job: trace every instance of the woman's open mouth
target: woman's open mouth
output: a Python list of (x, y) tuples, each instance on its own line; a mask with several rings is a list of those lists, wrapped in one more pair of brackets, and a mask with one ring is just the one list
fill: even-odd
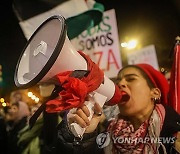
[(126, 92), (122, 91), (122, 97), (119, 104), (123, 104), (122, 105), (129, 101), (130, 97)]

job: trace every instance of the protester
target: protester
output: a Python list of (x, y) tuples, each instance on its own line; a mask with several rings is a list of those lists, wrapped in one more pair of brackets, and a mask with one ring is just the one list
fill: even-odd
[(10, 113), (11, 109), (11, 107), (9, 106), (7, 106), (3, 108), (4, 112), (4, 118), (6, 125), (6, 129), (7, 133), (12, 127), (13, 123), (13, 118)]
[(12, 104), (11, 107), (10, 111), (9, 112), (11, 119), (13, 122), (11, 128), (8, 132), (8, 147), (7, 151), (8, 149), (8, 154), (19, 154), (19, 150), (20, 150), (18, 146), (17, 147), (18, 138), (18, 134), (20, 130), (24, 128), (27, 124), (27, 120), (29, 115), (30, 115), (29, 107), (28, 106), (25, 102), (19, 101), (17, 102)]
[[(17, 144), (19, 148), (20, 154), (40, 154), (41, 152), (41, 147), (42, 141), (41, 137), (43, 125), (43, 120), (42, 113), (38, 118), (38, 119), (32, 128), (30, 128), (29, 124), (27, 125), (22, 129), (18, 132), (18, 140)], [(32, 106), (31, 105), (31, 110), (30, 115), (28, 119), (35, 113), (40, 105), (41, 104), (36, 104)]]
[(1, 145), (0, 143), (0, 149), (1, 153), (6, 154), (7, 148), (7, 133), (6, 128), (5, 115), (3, 114), (5, 114), (1, 109), (0, 114), (0, 141)]
[(11, 104), (15, 103), (19, 101), (23, 101), (23, 96), (20, 90), (16, 90), (16, 91), (11, 92), (10, 97), (10, 102)]
[[(86, 106), (82, 106), (75, 111), (74, 116), (72, 116), (68, 119), (66, 118), (58, 125), (58, 147), (60, 147), (61, 153), (74, 153), (72, 152), (81, 153), (101, 153), (103, 148), (104, 153), (113, 154), (120, 153), (127, 154), (142, 154), (175, 153), (174, 149), (178, 150), (180, 144), (179, 140), (180, 122), (180, 116), (171, 107), (167, 106), (168, 102), (168, 95), (169, 89), (168, 82), (162, 74), (151, 66), (147, 64), (139, 64), (137, 65), (129, 65), (120, 70), (117, 77), (117, 84), (120, 90), (126, 93), (118, 104), (119, 110), (120, 112), (115, 119), (110, 122), (105, 132), (99, 134), (98, 129), (98, 124), (101, 119), (102, 115), (96, 114), (103, 111), (102, 110), (97, 102), (94, 107), (95, 113), (93, 117), (91, 121), (88, 120), (89, 112)], [(86, 131), (82, 138), (75, 137), (70, 130), (69, 125), (73, 122), (78, 123), (81, 127), (86, 128)], [(125, 141), (124, 138), (129, 139), (129, 141)]]
[(17, 146), (18, 144), (20, 154), (40, 154), (41, 152), (41, 135), (43, 124), (43, 119), (41, 116), (36, 122), (33, 128), (31, 129), (30, 130), (29, 125), (27, 125), (22, 129), (18, 132), (18, 139)]

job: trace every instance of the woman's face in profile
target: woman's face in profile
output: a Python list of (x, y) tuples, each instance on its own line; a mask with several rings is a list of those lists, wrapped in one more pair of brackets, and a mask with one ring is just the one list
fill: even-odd
[(120, 111), (121, 114), (125, 116), (134, 116), (140, 114), (142, 114), (147, 110), (152, 107), (151, 95), (151, 91), (147, 83), (147, 82), (141, 73), (137, 68), (131, 67), (130, 67), (123, 69), (118, 75), (117, 79), (117, 83), (120, 89), (125, 92), (127, 93), (128, 97), (122, 98), (121, 102), (118, 104)]

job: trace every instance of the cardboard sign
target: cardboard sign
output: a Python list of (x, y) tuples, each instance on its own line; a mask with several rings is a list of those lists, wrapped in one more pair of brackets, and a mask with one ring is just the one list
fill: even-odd
[(118, 35), (116, 18), (114, 9), (113, 9), (105, 12), (104, 11), (102, 22), (98, 25), (95, 27), (90, 28), (86, 30), (82, 33), (76, 38), (72, 40), (71, 41), (74, 47), (78, 50), (80, 50), (84, 52), (88, 55), (89, 55), (92, 60), (102, 69), (107, 77), (111, 78), (116, 77), (116, 76), (118, 72), (122, 67), (122, 63), (120, 53), (119, 42)]
[(127, 53), (127, 58), (128, 64), (135, 64), (142, 63), (146, 63), (151, 65), (158, 70), (159, 70), (159, 68), (156, 52), (155, 47), (154, 45), (150, 45), (148, 46), (143, 48), (139, 50), (134, 51)]

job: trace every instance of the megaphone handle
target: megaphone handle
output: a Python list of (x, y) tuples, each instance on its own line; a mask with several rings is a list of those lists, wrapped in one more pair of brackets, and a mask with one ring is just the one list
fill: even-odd
[[(106, 101), (107, 97), (96, 92), (93, 92), (93, 95), (91, 92), (90, 96), (90, 100), (89, 101), (85, 101), (85, 104), (89, 110), (90, 114), (90, 115), (88, 118), (90, 122), (94, 113), (94, 104), (95, 102), (99, 104), (102, 108), (103, 106)], [(77, 137), (82, 137), (86, 129), (87, 128), (82, 128), (81, 126), (74, 122), (75, 123), (70, 124), (69, 126), (72, 133)], [(67, 114), (72, 114), (71, 109), (70, 112)]]

